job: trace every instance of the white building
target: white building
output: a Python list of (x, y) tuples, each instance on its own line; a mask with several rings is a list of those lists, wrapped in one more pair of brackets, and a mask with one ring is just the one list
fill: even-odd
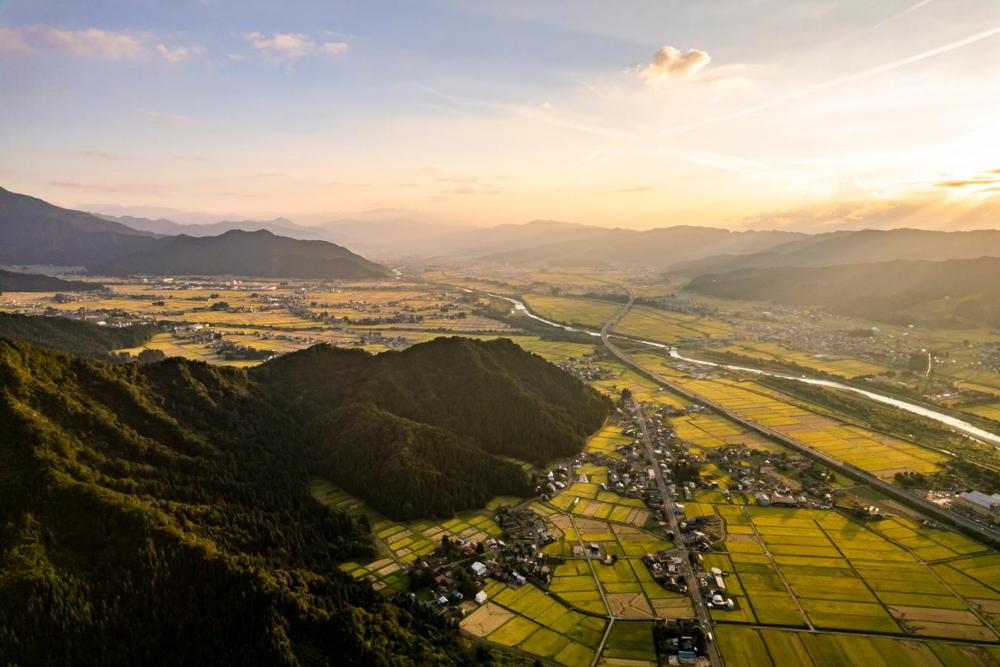
[(955, 500), (956, 504), (975, 513), (990, 519), (995, 520), (1000, 519), (1000, 494), (996, 494), (988, 495), (979, 491), (972, 491), (959, 494)]

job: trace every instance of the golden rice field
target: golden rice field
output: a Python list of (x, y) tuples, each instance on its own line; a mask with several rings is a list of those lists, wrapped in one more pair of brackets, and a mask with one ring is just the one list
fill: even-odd
[(794, 440), (880, 477), (891, 479), (896, 472), (909, 471), (927, 473), (936, 472), (947, 457), (943, 454), (894, 437), (882, 434), (823, 415), (812, 412), (790, 402), (777, 398), (780, 394), (749, 381), (736, 380), (723, 377), (699, 378), (685, 375), (666, 365), (662, 357), (651, 355), (636, 355), (642, 363), (708, 400), (724, 406), (746, 419), (771, 429)]
[(570, 667), (582, 667), (591, 664), (596, 655), (607, 621), (602, 617), (584, 614), (571, 608), (530, 583), (515, 589), (500, 582), (491, 581), (483, 588), (489, 597), (488, 603), (475, 609), (462, 620), (460, 626), (464, 632), (503, 646), (516, 648), (520, 651)]
[(988, 648), (935, 641), (842, 634), (813, 634), (780, 629), (751, 628), (728, 625), (716, 627), (715, 632), (718, 644), (726, 664), (744, 667), (854, 667), (861, 665), (873, 667), (997, 667), (1000, 663), (1000, 648)]
[(738, 424), (718, 415), (701, 413), (694, 413), (669, 419), (679, 440), (699, 449), (712, 449), (732, 445), (744, 445), (753, 449), (776, 451), (781, 447), (758, 434), (748, 431)]
[(715, 349), (721, 352), (728, 352), (766, 361), (775, 361), (793, 363), (801, 367), (816, 370), (849, 379), (859, 376), (877, 374), (885, 371), (887, 367), (856, 359), (839, 357), (833, 358), (789, 349), (778, 344), (769, 342), (741, 343)]
[(619, 304), (591, 299), (550, 296), (546, 295), (526, 294), (523, 298), (524, 303), (531, 311), (544, 318), (568, 324), (578, 324), (598, 330), (603, 324), (614, 316), (622, 306)]
[(964, 407), (961, 409), (972, 414), (973, 414), (1000, 422), (1000, 402), (996, 402), (969, 407)]
[[(717, 621), (796, 626), (811, 624), (817, 629), (867, 631), (923, 637), (989, 642), (999, 641), (991, 612), (1000, 608), (1000, 555), (994, 554), (949, 560), (963, 553), (986, 552), (986, 548), (959, 536), (943, 531), (922, 537), (906, 520), (892, 519), (868, 528), (834, 511), (756, 507), (720, 506), (716, 508), (727, 524), (726, 554), (706, 556), (706, 562), (731, 573), (726, 582), (730, 593), (739, 604), (735, 611), (711, 611)], [(928, 563), (921, 552), (942, 558), (944, 562)], [(926, 551), (933, 537), (934, 551)]]
[(614, 328), (615, 333), (670, 344), (691, 340), (726, 338), (732, 335), (732, 326), (722, 320), (639, 306), (631, 309), (628, 313)]

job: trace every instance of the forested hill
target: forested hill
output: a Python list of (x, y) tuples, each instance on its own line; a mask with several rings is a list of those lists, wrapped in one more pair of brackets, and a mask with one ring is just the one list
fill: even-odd
[(98, 358), (107, 359), (111, 350), (137, 347), (149, 341), (157, 330), (153, 325), (142, 324), (119, 328), (102, 326), (84, 321), (72, 320), (61, 317), (34, 316), (6, 313), (0, 313), (0, 336), (26, 341), (40, 347)]
[(840, 313), (886, 322), (935, 326), (1000, 326), (1000, 258), (984, 257), (978, 259), (939, 261), (899, 261), (816, 268), (793, 267), (739, 270), (726, 273), (700, 276), (690, 282), (687, 288), (701, 293), (722, 298), (772, 301), (785, 304), (823, 306)]
[(8, 291), (13, 292), (57, 292), (90, 291), (102, 289), (102, 285), (96, 283), (79, 281), (69, 281), (46, 275), (0, 270), (0, 292)]
[[(407, 665), (472, 663), (456, 636), (404, 600), (384, 600), (365, 583), (352, 581), (337, 569), (338, 561), (372, 556), (368, 525), (317, 504), (308, 493), (309, 477), (321, 471), (343, 484), (343, 468), (366, 474), (366, 496), (392, 492), (396, 483), (413, 496), (411, 509), (454, 506), (480, 498), (490, 484), (512, 492), (525, 482), (515, 466), (504, 468), (471, 437), (396, 414), (372, 400), (313, 405), (312, 418), (291, 407), (298, 395), (275, 396), (289, 388), (288, 368), (250, 372), (177, 359), (146, 365), (116, 365), (39, 349), (26, 343), (0, 339), (0, 568), (0, 656), (16, 665), (129, 664)], [(564, 422), (561, 436), (545, 434), (551, 423), (519, 427), (537, 440), (571, 447), (574, 435), (600, 421), (607, 405), (566, 375), (565, 418), (581, 420), (575, 430)], [(535, 366), (545, 362), (504, 344), (474, 343), (442, 372), (461, 379), (488, 377), (468, 364), (477, 357), (522, 358), (509, 377), (527, 384), (534, 373), (554, 392), (559, 386)], [(373, 369), (423, 357), (420, 351), (390, 355), (391, 362), (353, 353), (344, 359)], [(336, 350), (315, 349), (287, 360), (321, 362)], [(409, 385), (412, 376), (401, 372), (388, 375), (401, 392), (426, 390)], [(452, 389), (423, 402), (441, 414)], [(469, 421), (478, 418), (461, 402), (449, 407)], [(496, 402), (515, 391), (506, 387), (491, 395)], [(469, 344), (446, 341), (429, 346), (436, 348)]]

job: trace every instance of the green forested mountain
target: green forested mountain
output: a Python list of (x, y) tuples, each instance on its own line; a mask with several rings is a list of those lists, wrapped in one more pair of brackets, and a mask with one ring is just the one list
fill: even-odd
[(599, 427), (607, 411), (607, 402), (599, 394), (536, 355), (526, 353), (507, 338), (484, 342), (459, 337), (441, 338), (400, 351), (373, 355), (364, 351), (339, 349), (322, 345), (281, 357), (250, 372), (299, 408), (306, 417), (325, 406), (367, 402), (405, 418), (441, 427), (469, 439), (474, 444), (489, 453), (537, 462), (572, 454), (580, 450), (585, 436)]
[(103, 289), (102, 285), (95, 283), (65, 280), (47, 275), (0, 270), (0, 292), (8, 291), (17, 292), (58, 292), (89, 291)]
[[(368, 525), (317, 504), (307, 492), (310, 475), (325, 474), (337, 481), (350, 472), (362, 475), (369, 494), (392, 493), (385, 486), (400, 485), (399, 494), (413, 494), (414, 507), (444, 509), (479, 499), (490, 484), (510, 489), (523, 482), (506, 467), (491, 475), (496, 459), (478, 450), (478, 441), (440, 426), (399, 416), (367, 399), (324, 406), (321, 398), (296, 407), (301, 396), (289, 392), (288, 369), (302, 361), (336, 367), (324, 357), (337, 357), (398, 384), (398, 396), (421, 388), (406, 386), (412, 371), (443, 348), (460, 348), (448, 369), (466, 389), (485, 377), (517, 388), (499, 389), (492, 399), (520, 393), (534, 378), (553, 391), (559, 382), (545, 376), (554, 369), (510, 344), (440, 341), (382, 358), (321, 348), (293, 355), (281, 368), (250, 372), (176, 359), (148, 365), (118, 365), (41, 350), (23, 342), (0, 339), (0, 600), (0, 657), (16, 664), (171, 664), (380, 665), (467, 664), (473, 661), (454, 633), (405, 600), (384, 600), (365, 583), (350, 580), (335, 567), (339, 560), (372, 556)], [(564, 375), (563, 420), (518, 426), (538, 441), (571, 446), (573, 433), (600, 422), (606, 406), (574, 379)], [(506, 376), (468, 367), (473, 360), (492, 370), (507, 358), (517, 361)], [(450, 408), (471, 422), (477, 418), (460, 402)], [(422, 404), (430, 411), (452, 393), (451, 389)]]
[(935, 326), (1000, 326), (1000, 257), (983, 257), (978, 259), (938, 261), (899, 261), (815, 268), (795, 267), (738, 270), (726, 273), (699, 276), (689, 283), (688, 288), (701, 293), (724, 298), (771, 301), (784, 304), (825, 306), (837, 312), (880, 321), (905, 324), (913, 323)]
[(0, 336), (26, 341), (40, 347), (98, 358), (107, 358), (109, 352), (116, 349), (137, 347), (149, 341), (157, 328), (152, 325), (135, 325), (121, 328), (100, 326), (86, 321), (72, 320), (61, 317), (31, 316), (7, 313), (0, 313)]

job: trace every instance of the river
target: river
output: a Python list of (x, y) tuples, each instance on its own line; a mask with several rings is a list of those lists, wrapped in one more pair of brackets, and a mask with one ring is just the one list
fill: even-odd
[[(871, 400), (888, 405), (934, 420), (968, 436), (1000, 447), (1000, 436), (960, 419), (924, 406), (831, 380), (788, 374), (749, 367), (717, 363), (688, 357), (681, 355), (675, 347), (652, 341), (616, 335), (617, 338), (666, 350), (672, 358), (694, 364), (792, 380), (807, 384), (860, 394)], [(520, 300), (491, 293), (491, 296), (505, 300), (511, 303), (516, 311), (547, 325), (569, 331), (596, 337), (600, 337), (600, 333), (551, 321), (534, 314)]]

